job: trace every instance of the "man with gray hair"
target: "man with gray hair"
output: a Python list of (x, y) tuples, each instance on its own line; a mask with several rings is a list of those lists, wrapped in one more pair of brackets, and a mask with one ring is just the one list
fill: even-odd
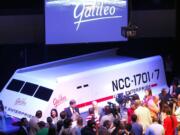
[(137, 122), (143, 126), (143, 133), (145, 133), (145, 132), (148, 127), (152, 122), (152, 120), (150, 112), (148, 108), (144, 106), (143, 107), (140, 100), (136, 100), (135, 103), (135, 108), (136, 108), (134, 112), (137, 116)]

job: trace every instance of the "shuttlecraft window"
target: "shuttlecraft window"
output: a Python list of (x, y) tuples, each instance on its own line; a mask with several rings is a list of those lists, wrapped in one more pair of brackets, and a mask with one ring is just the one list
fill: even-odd
[(46, 101), (50, 101), (49, 100), (52, 94), (53, 90), (51, 89), (40, 86), (36, 92), (34, 96), (35, 97)]
[(12, 79), (8, 86), (7, 85), (6, 89), (18, 92), (20, 91), (22, 87), (25, 82), (20, 80), (14, 79)]
[(26, 83), (20, 92), (24, 94), (32, 96), (35, 92), (38, 86), (38, 85), (32, 83), (26, 82)]

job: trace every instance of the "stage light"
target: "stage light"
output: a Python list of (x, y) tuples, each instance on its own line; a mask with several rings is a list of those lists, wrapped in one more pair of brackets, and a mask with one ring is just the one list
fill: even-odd
[(127, 38), (133, 38), (137, 36), (137, 32), (138, 28), (136, 25), (130, 25), (126, 27), (122, 27), (121, 30), (121, 35)]

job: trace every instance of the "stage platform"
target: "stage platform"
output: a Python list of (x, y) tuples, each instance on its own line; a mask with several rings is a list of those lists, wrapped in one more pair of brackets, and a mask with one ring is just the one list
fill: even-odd
[(18, 130), (19, 128), (20, 127), (14, 124), (17, 123), (19, 120), (20, 119), (9, 117), (5, 117), (5, 119), (0, 118), (0, 135), (15, 135), (15, 134)]

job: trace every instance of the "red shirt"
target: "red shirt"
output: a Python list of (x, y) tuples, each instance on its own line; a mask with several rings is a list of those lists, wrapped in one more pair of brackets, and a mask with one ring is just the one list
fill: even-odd
[(178, 123), (176, 117), (171, 115), (172, 116), (167, 116), (164, 120), (163, 126), (164, 126), (165, 131), (165, 135), (174, 135), (175, 131), (176, 126), (177, 128)]
[(128, 118), (127, 123), (129, 124), (133, 123), (131, 121), (131, 117), (134, 113), (134, 109), (130, 108), (128, 108), (127, 112)]

